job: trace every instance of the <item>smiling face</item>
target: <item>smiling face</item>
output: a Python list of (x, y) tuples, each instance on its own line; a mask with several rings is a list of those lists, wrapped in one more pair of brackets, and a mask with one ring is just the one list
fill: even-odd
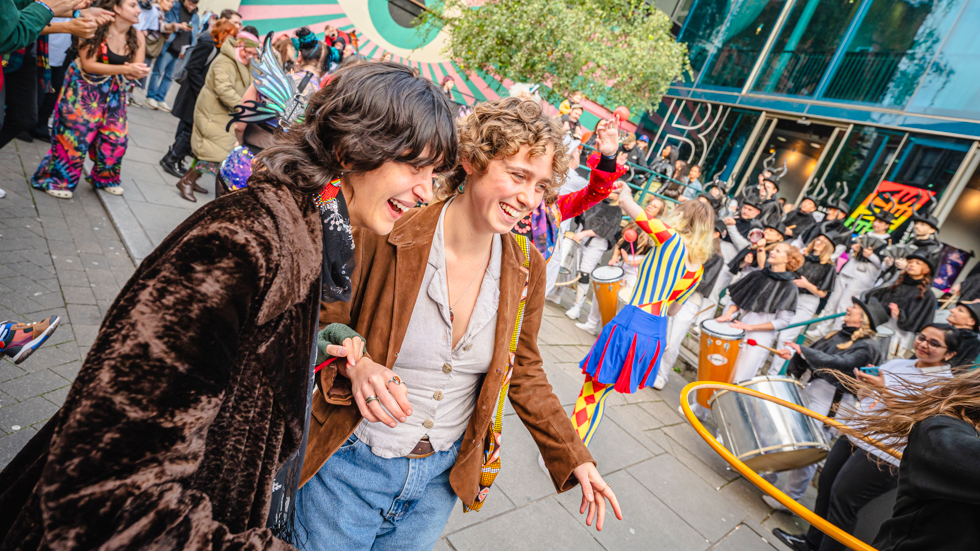
[(782, 234), (774, 228), (766, 227), (763, 231), (765, 238), (768, 243), (780, 242), (784, 239)]
[(788, 260), (789, 245), (781, 243), (772, 249), (767, 256), (767, 260), (770, 265), (776, 272), (784, 269)]
[(767, 180), (763, 182), (767, 197), (772, 197), (777, 193), (777, 189), (774, 183)]
[(469, 163), (463, 162), (467, 177), (465, 191), (459, 198), (467, 204), (477, 230), (482, 232), (500, 234), (508, 233), (521, 219), (542, 201), (546, 190), (554, 178), (553, 165), (554, 149), (549, 145), (545, 155), (530, 156), (531, 146), (525, 143), (515, 154), (492, 160), (483, 174), (477, 174)]
[(134, 25), (138, 23), (141, 11), (137, 0), (124, 0), (112, 8), (119, 18), (126, 22)]
[(418, 168), (408, 164), (392, 161), (388, 161), (378, 168), (364, 173), (346, 175), (341, 181), (349, 212), (351, 225), (357, 227), (362, 227), (381, 235), (389, 234), (395, 222), (406, 212), (420, 202), (428, 202), (432, 196), (433, 166)]
[(914, 232), (918, 238), (925, 238), (931, 235), (936, 231), (933, 227), (926, 223), (917, 221), (913, 225)]
[(829, 245), (828, 241), (824, 236), (820, 236), (814, 241), (813, 253), (818, 256), (822, 254), (826, 250)]
[(658, 198), (654, 197), (647, 204), (644, 209), (644, 211), (648, 219), (652, 219), (657, 218), (662, 214), (664, 207), (663, 201)]
[(672, 146), (668, 145), (663, 148), (663, 149), (661, 153), (661, 157), (665, 158), (669, 158), (672, 152)]
[(863, 309), (856, 304), (852, 304), (846, 308), (846, 314), (843, 321), (844, 325), (848, 327), (857, 328), (862, 326), (864, 322), (865, 316)]
[(804, 199), (801, 203), (799, 208), (801, 212), (805, 214), (809, 214), (815, 212), (817, 207), (813, 200), (809, 199)]
[(947, 322), (957, 328), (975, 330), (977, 321), (974, 319), (970, 311), (966, 306), (959, 305), (952, 309), (948, 318)]
[(916, 357), (924, 364), (938, 365), (952, 358), (955, 355), (947, 349), (945, 338), (945, 332), (935, 327), (925, 327), (916, 337), (914, 341), (914, 349)]
[(699, 167), (695, 166), (690, 169), (688, 176), (691, 181), (698, 180), (701, 174), (701, 170)]
[(890, 226), (890, 224), (882, 220), (875, 218), (872, 222), (872, 231), (878, 234), (882, 234), (886, 233)]

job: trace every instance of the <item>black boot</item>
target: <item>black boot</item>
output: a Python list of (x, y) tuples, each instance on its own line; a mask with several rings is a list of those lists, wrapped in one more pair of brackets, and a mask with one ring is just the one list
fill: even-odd
[(809, 551), (809, 548), (804, 537), (797, 535), (791, 534), (779, 528), (776, 528), (772, 530), (773, 535), (781, 542), (795, 551)]
[(179, 178), (183, 177), (183, 176), (186, 171), (172, 154), (172, 150), (168, 150), (167, 154), (161, 159), (159, 163), (161, 166), (167, 173)]

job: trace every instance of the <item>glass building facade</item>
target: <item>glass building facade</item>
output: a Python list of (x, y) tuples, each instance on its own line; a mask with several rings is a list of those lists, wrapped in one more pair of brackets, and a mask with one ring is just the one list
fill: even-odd
[[(860, 209), (884, 189), (901, 190), (912, 204), (931, 196), (938, 202), (934, 211), (942, 223), (941, 240), (966, 252), (980, 251), (980, 54), (980, 0), (661, 0), (668, 8), (680, 41), (688, 47), (693, 74), (673, 86), (655, 111), (644, 114), (638, 130), (651, 138), (650, 156), (658, 154), (668, 144), (680, 149), (682, 160), (701, 165), (706, 176), (728, 181), (732, 192), (754, 180), (766, 166), (781, 173), (780, 195), (793, 204), (809, 194), (830, 190), (844, 193), (860, 223)], [(892, 230), (904, 233), (910, 224), (903, 222)]]

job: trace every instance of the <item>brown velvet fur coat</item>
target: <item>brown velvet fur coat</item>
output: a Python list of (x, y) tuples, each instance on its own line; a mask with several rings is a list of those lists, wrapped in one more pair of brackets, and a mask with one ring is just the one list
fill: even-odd
[(182, 224), (142, 264), (114, 301), (63, 407), (0, 475), (0, 550), (83, 549), (290, 549), (265, 529), (273, 478), (282, 462), (299, 447), (306, 409), (307, 378), (317, 316), (322, 233), (320, 218), (312, 197), (253, 180), (248, 188), (204, 206)]

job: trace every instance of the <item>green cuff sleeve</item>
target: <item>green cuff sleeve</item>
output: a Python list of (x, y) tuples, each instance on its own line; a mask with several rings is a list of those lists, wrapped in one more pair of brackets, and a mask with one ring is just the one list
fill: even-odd
[(359, 338), (366, 343), (366, 340), (362, 337), (354, 330), (346, 325), (338, 323), (334, 323), (329, 325), (318, 333), (317, 342), (318, 354), (321, 362), (330, 356), (326, 352), (327, 345), (341, 345), (347, 338)]

